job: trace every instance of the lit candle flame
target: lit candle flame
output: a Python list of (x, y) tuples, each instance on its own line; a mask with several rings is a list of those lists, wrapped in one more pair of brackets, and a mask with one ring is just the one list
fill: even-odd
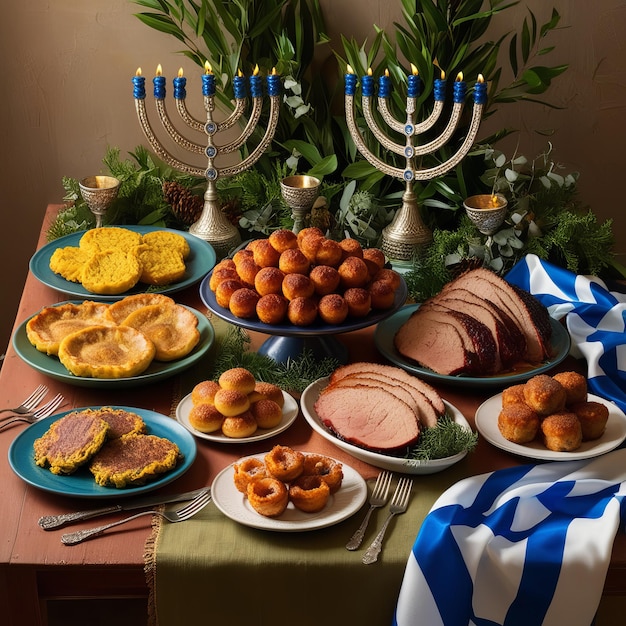
[(253, 75), (255, 75), (255, 76), (259, 74), (259, 67), (257, 63), (253, 71)]
[(136, 72), (136, 76), (139, 77), (143, 74), (142, 73), (141, 67), (139, 67)]
[(458, 81), (463, 81), (463, 73), (462, 71), (458, 73), (456, 79)]
[(385, 69), (384, 75), (388, 78), (389, 78), (390, 74), (388, 69)]
[(162, 74), (162, 68), (161, 64), (158, 64), (156, 71), (156, 76), (161, 76)]
[(346, 72), (348, 72), (348, 74), (354, 74), (354, 70), (353, 70), (351, 65), (346, 65)]
[(367, 73), (368, 76), (372, 76), (373, 74), (372, 68), (370, 68), (372, 67), (368, 68)]
[(446, 76), (445, 71), (443, 70), (441, 70), (441, 80), (445, 80)]
[(482, 83), (484, 82), (484, 78), (482, 74), (479, 74), (477, 80), (477, 82)]
[(207, 59), (204, 64), (205, 74), (212, 74), (212, 68), (210, 64)]
[(179, 67), (178, 73), (178, 77), (181, 78), (182, 78), (184, 74), (182, 66), (180, 69)]
[(273, 75), (277, 75), (277, 71), (275, 67), (273, 67), (272, 70), (271, 74)]
[(411, 70), (413, 75), (418, 75), (418, 69), (412, 62), (411, 64)]
[(240, 77), (243, 77), (243, 74), (241, 70), (239, 69), (237, 74), (239, 78)]

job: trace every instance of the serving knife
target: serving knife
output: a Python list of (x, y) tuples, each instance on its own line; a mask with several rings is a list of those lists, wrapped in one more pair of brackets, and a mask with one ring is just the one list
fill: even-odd
[(191, 500), (198, 495), (206, 491), (210, 491), (210, 487), (206, 487), (196, 490), (179, 494), (167, 495), (165, 494), (134, 499), (124, 503), (102, 508), (58, 515), (54, 515), (42, 516), (38, 521), (39, 526), (45, 530), (51, 530), (73, 522), (88, 519), (99, 516), (120, 511), (124, 511), (150, 507), (163, 504)]

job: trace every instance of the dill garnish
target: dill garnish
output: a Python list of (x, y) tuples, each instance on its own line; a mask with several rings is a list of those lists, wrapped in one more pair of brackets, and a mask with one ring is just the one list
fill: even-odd
[(455, 455), (465, 450), (472, 451), (478, 443), (478, 434), (453, 421), (447, 414), (439, 420), (437, 426), (425, 429), (416, 445), (407, 454), (408, 460), (426, 461), (443, 458)]

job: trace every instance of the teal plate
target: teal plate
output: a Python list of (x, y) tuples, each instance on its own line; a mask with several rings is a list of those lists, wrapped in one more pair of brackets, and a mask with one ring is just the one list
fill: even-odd
[(56, 249), (66, 247), (78, 247), (81, 238), (85, 231), (76, 232), (57, 239), (40, 248), (32, 257), (29, 264), (29, 269), (38, 280), (44, 284), (63, 293), (83, 299), (106, 301), (115, 301), (132, 294), (143, 293), (147, 290), (164, 294), (170, 294), (184, 289), (199, 282), (214, 267), (216, 260), (216, 253), (212, 246), (207, 242), (185, 231), (149, 226), (125, 225), (120, 227), (142, 234), (155, 231), (169, 231), (183, 236), (187, 241), (190, 247), (190, 254), (186, 261), (186, 272), (182, 280), (159, 289), (140, 283), (130, 290), (121, 294), (111, 295), (95, 294), (88, 291), (79, 283), (68, 281), (51, 270), (49, 266), (51, 258)]
[[(56, 356), (50, 356), (37, 350), (28, 339), (26, 331), (27, 319), (15, 331), (12, 341), (15, 351), (22, 360), (38, 371), (54, 379), (77, 386), (101, 388), (115, 388), (134, 387), (163, 380), (188, 369), (204, 356), (214, 342), (215, 334), (213, 327), (207, 318), (196, 310), (190, 307), (186, 307), (195, 314), (198, 319), (198, 329), (200, 333), (200, 340), (198, 344), (186, 357), (170, 362), (161, 362), (153, 361), (147, 369), (142, 374), (132, 377), (112, 379), (101, 379), (75, 376), (64, 367)], [(62, 302), (55, 306), (66, 304)]]
[(420, 366), (414, 361), (407, 359), (396, 350), (394, 343), (394, 337), (398, 330), (419, 307), (418, 304), (405, 306), (392, 316), (380, 322), (376, 328), (374, 336), (375, 344), (380, 353), (394, 364), (410, 373), (430, 382), (459, 386), (479, 388), (490, 388), (507, 386), (523, 382), (536, 375), (545, 373), (563, 361), (569, 353), (571, 342), (568, 331), (558, 321), (551, 318), (552, 334), (551, 341), (552, 357), (535, 367), (521, 371), (516, 371), (506, 374), (480, 377), (460, 375), (452, 376), (438, 374), (427, 368)]
[(18, 435), (9, 448), (8, 457), (11, 468), (23, 480), (30, 485), (48, 492), (81, 498), (116, 498), (132, 496), (155, 490), (175, 480), (187, 471), (195, 460), (197, 449), (194, 437), (174, 419), (149, 410), (120, 406), (111, 406), (115, 409), (121, 409), (138, 414), (147, 425), (147, 433), (168, 439), (177, 445), (183, 457), (182, 461), (171, 471), (144, 485), (119, 489), (99, 486), (87, 468), (79, 468), (74, 474), (65, 476), (55, 475), (47, 469), (37, 466), (34, 460), (33, 443), (47, 431), (51, 424), (70, 412), (84, 410), (83, 408), (100, 409), (96, 406), (72, 409), (42, 420), (29, 426)]

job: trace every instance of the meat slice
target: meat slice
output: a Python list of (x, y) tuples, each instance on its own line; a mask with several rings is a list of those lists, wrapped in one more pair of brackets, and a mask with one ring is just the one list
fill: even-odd
[(382, 378), (384, 380), (390, 379), (401, 385), (406, 385), (425, 396), (433, 407), (438, 417), (443, 416), (446, 410), (443, 400), (435, 388), (424, 381), (395, 366), (383, 364), (366, 362), (357, 362), (341, 366), (332, 373), (330, 380), (331, 384), (339, 380), (344, 377), (359, 374)]
[(335, 433), (339, 438), (369, 450), (386, 453), (394, 453), (417, 442), (420, 432), (419, 423), (412, 409), (396, 396), (385, 389), (360, 385), (354, 387), (330, 386), (319, 395), (314, 407), (323, 424)]
[(418, 309), (399, 329), (394, 338), (394, 345), (401, 355), (418, 363), (441, 375), (478, 374), (480, 370), (478, 356), (468, 348), (466, 338), (461, 335), (457, 326), (451, 323), (452, 317), (438, 312)]
[[(519, 291), (502, 278), (493, 272), (484, 268), (479, 268), (466, 272), (452, 282), (458, 287), (462, 287), (495, 304), (517, 322), (526, 339), (526, 347), (524, 358), (533, 363), (541, 362), (550, 355), (549, 349), (550, 345), (550, 329), (549, 315), (545, 307), (528, 306), (526, 298), (520, 297)], [(443, 288), (442, 292), (446, 291), (447, 287)]]

